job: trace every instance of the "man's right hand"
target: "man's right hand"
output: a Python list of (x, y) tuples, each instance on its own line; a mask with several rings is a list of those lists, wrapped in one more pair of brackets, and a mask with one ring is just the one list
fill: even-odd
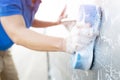
[(95, 35), (94, 35), (92, 27), (91, 28), (89, 24), (76, 24), (72, 29), (70, 33), (69, 37), (66, 38), (66, 52), (71, 53), (73, 53), (75, 51), (79, 51), (83, 49), (93, 40)]

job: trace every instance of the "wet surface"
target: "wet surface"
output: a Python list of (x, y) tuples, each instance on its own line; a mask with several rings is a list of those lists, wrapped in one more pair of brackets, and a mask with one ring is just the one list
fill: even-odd
[[(116, 1), (110, 0), (104, 0), (102, 1), (103, 17), (103, 23), (101, 29), (100, 35), (97, 42), (95, 50), (95, 57), (92, 70), (88, 71), (73, 70), (73, 79), (71, 80), (120, 80), (120, 66), (119, 62), (120, 56), (120, 29), (119, 25), (120, 21), (120, 10), (118, 10), (118, 6), (119, 8), (120, 6), (117, 2), (117, 1), (120, 2), (117, 0)], [(112, 4), (109, 4), (110, 3)]]

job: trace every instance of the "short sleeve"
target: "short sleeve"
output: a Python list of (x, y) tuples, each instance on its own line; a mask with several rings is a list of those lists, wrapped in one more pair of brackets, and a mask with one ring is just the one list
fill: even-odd
[(22, 14), (21, 0), (0, 0), (0, 17), (3, 16), (8, 16), (16, 14)]

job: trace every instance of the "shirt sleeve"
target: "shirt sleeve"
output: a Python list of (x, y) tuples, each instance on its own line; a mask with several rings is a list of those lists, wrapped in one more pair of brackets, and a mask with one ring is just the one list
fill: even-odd
[(22, 14), (21, 0), (0, 0), (0, 17), (3, 16), (8, 16), (16, 14)]

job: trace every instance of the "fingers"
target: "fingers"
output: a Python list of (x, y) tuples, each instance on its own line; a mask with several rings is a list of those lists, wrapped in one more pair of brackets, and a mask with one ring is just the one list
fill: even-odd
[(66, 15), (65, 14), (67, 8), (67, 6), (66, 4), (63, 10), (60, 15), (62, 17), (68, 16)]
[(80, 22), (76, 22), (76, 27), (79, 28), (90, 28), (91, 27), (89, 23)]
[(67, 6), (65, 4), (65, 6), (60, 15), (59, 14), (59, 19), (58, 20), (60, 21), (65, 18), (67, 18), (67, 14), (65, 14), (66, 12)]
[(95, 36), (99, 34), (95, 32), (94, 31), (93, 27), (92, 27), (88, 24), (82, 24), (81, 26), (81, 22), (78, 26), (74, 26), (71, 31), (70, 33), (70, 37), (68, 39), (68, 45), (67, 43), (68, 47), (67, 45), (68, 49), (67, 47), (68, 50), (66, 51), (74, 52), (75, 51), (79, 51), (83, 49), (87, 46), (88, 46), (88, 44), (92, 42), (94, 38), (95, 37), (97, 37)]

